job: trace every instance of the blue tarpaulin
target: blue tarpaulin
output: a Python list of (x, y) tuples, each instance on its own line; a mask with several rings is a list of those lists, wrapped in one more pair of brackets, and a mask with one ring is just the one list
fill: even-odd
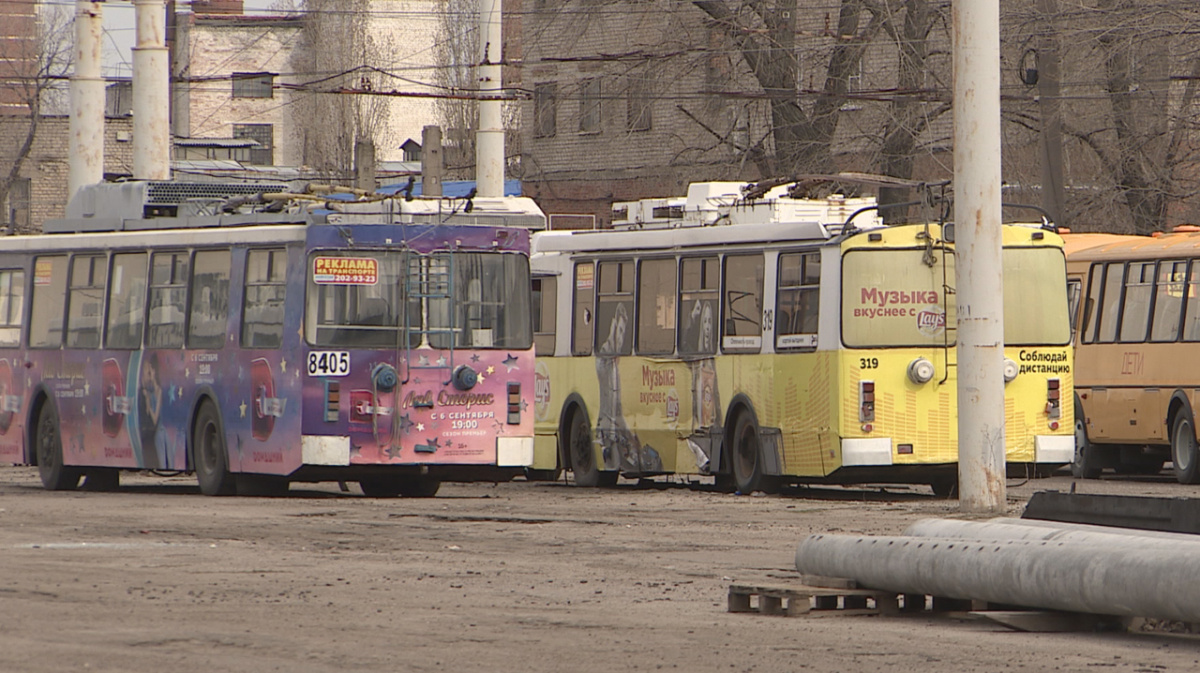
[[(443, 196), (453, 198), (461, 198), (466, 196), (476, 185), (475, 181), (465, 180), (463, 181), (443, 181), (442, 186)], [(504, 184), (504, 196), (521, 196), (521, 186), (519, 180), (506, 180)], [(377, 193), (393, 195), (404, 189), (406, 182), (401, 182), (396, 184), (388, 185), (377, 189)], [(422, 195), (422, 183), (418, 181), (414, 184), (413, 196)]]

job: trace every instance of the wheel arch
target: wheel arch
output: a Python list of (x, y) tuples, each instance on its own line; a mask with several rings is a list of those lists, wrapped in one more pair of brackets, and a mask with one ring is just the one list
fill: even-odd
[[(732, 439), (731, 432), (742, 414), (750, 414), (754, 423), (758, 426), (758, 419), (753, 403), (745, 393), (737, 393), (731, 400), (727, 408), (723, 424), (724, 431), (722, 432), (719, 462), (717, 472), (723, 474), (732, 474), (733, 467), (731, 461), (730, 443)], [(762, 448), (760, 443), (760, 453)]]
[[(187, 426), (188, 430), (185, 437), (186, 445), (186, 468), (191, 471), (195, 469), (194, 446), (194, 439), (199, 410), (206, 402), (213, 404), (217, 412), (217, 419), (221, 434), (225, 435), (223, 416), (216, 392), (211, 386), (206, 384), (200, 387), (196, 393), (190, 406)], [(230, 444), (226, 436), (226, 453), (228, 454)], [(229, 463), (227, 455), (227, 465)]]
[(565, 469), (570, 469), (570, 461), (567, 444), (570, 430), (571, 421), (576, 413), (582, 413), (587, 421), (589, 429), (593, 429), (586, 403), (578, 393), (571, 393), (563, 403), (558, 423), (556, 445), (557, 449), (558, 467)]
[(37, 383), (30, 395), (30, 402), (26, 417), (23, 450), (26, 464), (34, 466), (38, 465), (36, 446), (37, 422), (43, 407), (47, 404), (56, 405), (54, 398), (45, 383)]
[(1172, 395), (1169, 401), (1166, 420), (1167, 426), (1168, 442), (1173, 441), (1173, 437), (1174, 425), (1180, 413), (1185, 412), (1191, 415), (1194, 421), (1195, 417), (1188, 396), (1181, 390), (1176, 390)]

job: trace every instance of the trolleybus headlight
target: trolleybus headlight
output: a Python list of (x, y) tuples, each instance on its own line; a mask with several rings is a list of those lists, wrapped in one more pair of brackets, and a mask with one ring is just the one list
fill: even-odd
[(932, 362), (925, 358), (921, 357), (914, 360), (908, 365), (907, 372), (908, 377), (913, 383), (922, 384), (929, 382), (933, 377), (935, 373), (935, 368)]
[(467, 365), (461, 365), (454, 370), (453, 377), (453, 384), (457, 389), (465, 391), (473, 388), (478, 383), (478, 376), (477, 372)]
[(1014, 380), (1018, 374), (1018, 367), (1017, 363), (1009, 358), (1005, 358), (1003, 366), (1004, 383), (1008, 383)]

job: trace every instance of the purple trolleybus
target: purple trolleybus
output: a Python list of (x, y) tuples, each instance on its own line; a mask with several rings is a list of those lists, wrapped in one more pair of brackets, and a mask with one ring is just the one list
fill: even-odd
[(533, 361), (530, 303), (529, 232), (545, 220), (529, 199), (367, 199), (332, 201), (270, 185), (135, 182), (83, 188), (61, 220), (47, 222), (45, 235), (0, 238), (0, 461), (36, 465), (47, 489), (116, 488), (121, 470), (195, 474), (203, 494), (281, 493), (291, 481), (356, 481), (368, 496), (433, 496), (442, 481), (507, 480), (531, 465), (533, 452)]

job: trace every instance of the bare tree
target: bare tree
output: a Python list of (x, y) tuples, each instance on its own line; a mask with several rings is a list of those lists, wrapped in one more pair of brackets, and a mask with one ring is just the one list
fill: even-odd
[(304, 85), (305, 92), (300, 94), (293, 111), (302, 145), (302, 162), (332, 179), (349, 179), (353, 174), (355, 144), (366, 139), (376, 143), (387, 121), (387, 98), (378, 96), (348, 94), (350, 90), (381, 90), (386, 76), (372, 64), (379, 63), (379, 48), (369, 27), (370, 0), (304, 0), (305, 19), (297, 49), (293, 53), (293, 70)]
[[(436, 44), (436, 84), (444, 96), (437, 99), (436, 110), (439, 123), (443, 126), (448, 145), (443, 156), (448, 175), (461, 179), (471, 179), (474, 175), (476, 138), (479, 116), (478, 101), (473, 97), (479, 92), (476, 69), (480, 54), (478, 0), (445, 0), (439, 17), (439, 38)], [(515, 101), (518, 96), (510, 79), (516, 71), (506, 66), (504, 74), (507, 95), (511, 100), (505, 103), (503, 114), (505, 133), (506, 173), (519, 174), (520, 141), (519, 124), (519, 107)], [(510, 0), (505, 3), (505, 13), (510, 16), (519, 14), (520, 4)], [(506, 48), (512, 43), (506, 33), (505, 42)], [(504, 28), (510, 31), (510, 23), (506, 21)], [(505, 52), (504, 59), (508, 60), (511, 56)]]
[[(73, 24), (69, 9), (61, 6), (41, 5), (35, 21), (35, 39), (30, 43), (17, 43), (16, 50), (30, 49), (28, 53), (18, 53), (15, 58), (0, 60), (0, 77), (13, 101), (26, 110), (26, 114), (12, 117), (23, 129), (17, 131), (19, 142), (13, 154), (0, 157), (8, 166), (0, 172), (0, 204), (7, 204), (14, 185), (20, 179), (23, 166), (31, 154), (45, 110), (60, 110), (64, 104), (64, 86), (70, 66), (74, 41), (72, 32)], [(7, 231), (15, 231), (16, 223), (12, 218), (12, 209), (2, 215)]]

